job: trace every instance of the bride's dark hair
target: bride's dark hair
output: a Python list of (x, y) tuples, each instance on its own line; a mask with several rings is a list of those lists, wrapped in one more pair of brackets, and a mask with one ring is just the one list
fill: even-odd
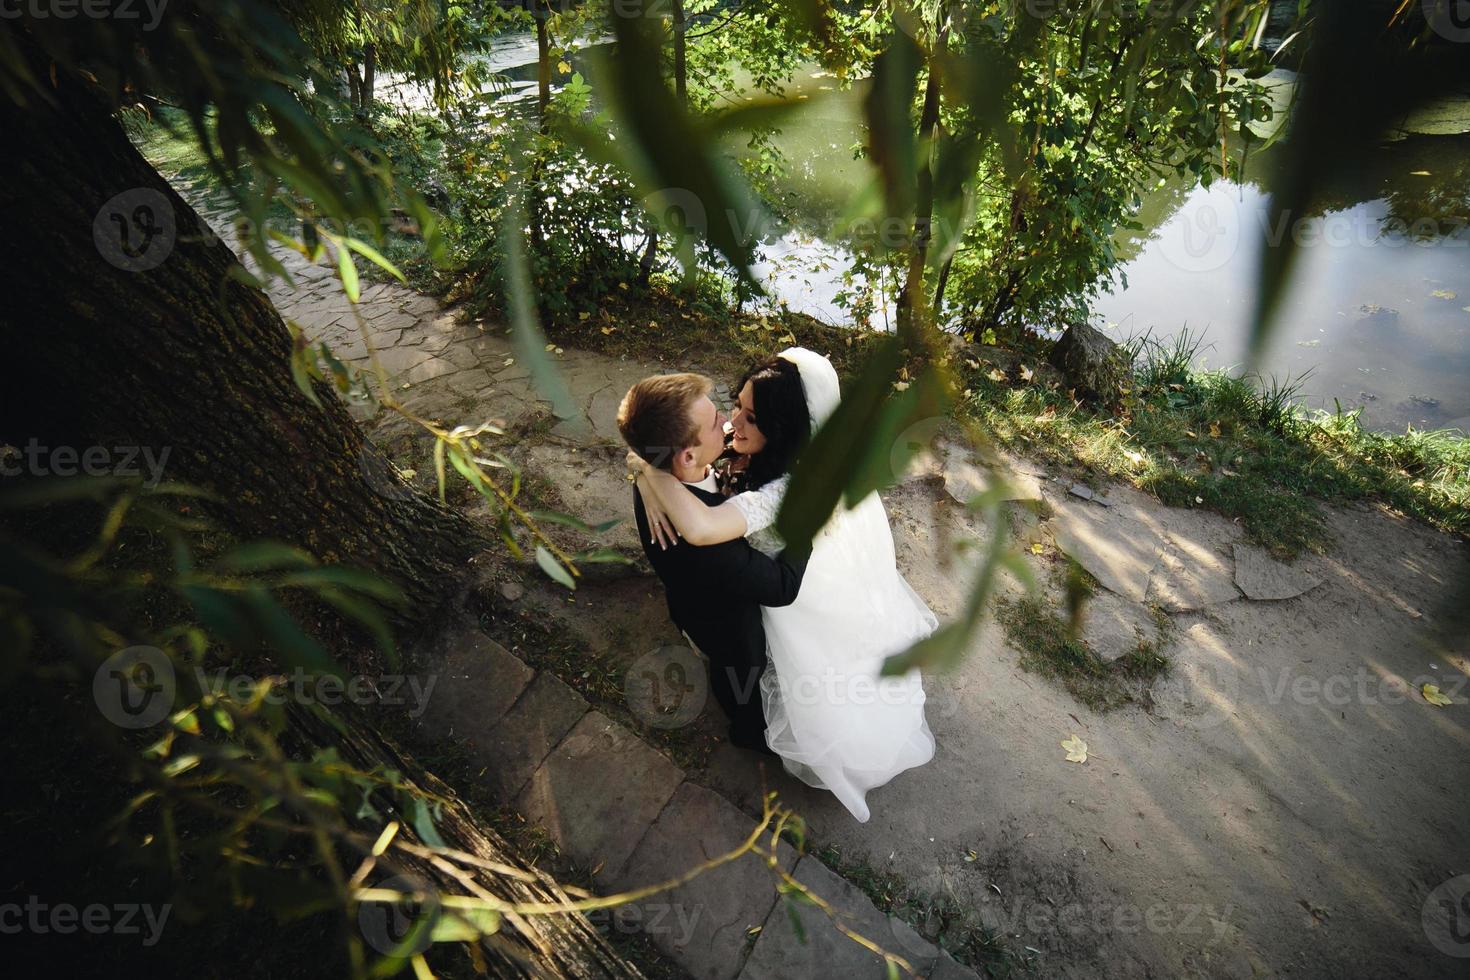
[(732, 389), (736, 400), (748, 381), (751, 385), (756, 424), (766, 441), (761, 451), (752, 455), (737, 490), (754, 490), (788, 472), (810, 437), (811, 428), (805, 393), (797, 366), (792, 362), (779, 357), (771, 357), (748, 370)]

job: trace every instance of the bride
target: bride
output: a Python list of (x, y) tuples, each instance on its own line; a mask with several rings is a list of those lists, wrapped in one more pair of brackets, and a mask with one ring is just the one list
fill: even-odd
[[(891, 529), (876, 491), (849, 510), (840, 505), (815, 539), (797, 601), (783, 608), (762, 607), (769, 663), (760, 683), (768, 746), (782, 758), (785, 769), (811, 786), (831, 791), (861, 823), (870, 819), (865, 793), (930, 760), (936, 746), (924, 716), (925, 695), (918, 669), (900, 677), (879, 678), (882, 661), (930, 634), (938, 624), (934, 615), (897, 570)], [(754, 547), (772, 556), (784, 547), (773, 526), (790, 478), (788, 470), (802, 447), (836, 409), (840, 396), (837, 374), (826, 357), (803, 348), (790, 348), (751, 370), (740, 383), (732, 422), (734, 459), (729, 485), (734, 492), (725, 503), (710, 508), (687, 492), (671, 473), (655, 469), (630, 453), (653, 534), (666, 546), (676, 532), (693, 545), (707, 545), (746, 536)]]

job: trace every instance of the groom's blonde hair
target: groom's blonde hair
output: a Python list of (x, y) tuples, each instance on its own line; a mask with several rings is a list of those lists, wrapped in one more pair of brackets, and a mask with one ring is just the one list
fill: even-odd
[(617, 416), (618, 428), (629, 447), (649, 464), (665, 470), (671, 470), (674, 454), (699, 442), (698, 426), (692, 419), (691, 407), (697, 399), (707, 396), (714, 387), (709, 377), (693, 373), (677, 373), (647, 377), (630, 387), (620, 405)]

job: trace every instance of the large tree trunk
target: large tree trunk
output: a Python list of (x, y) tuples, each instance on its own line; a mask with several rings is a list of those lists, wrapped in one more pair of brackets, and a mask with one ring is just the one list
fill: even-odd
[(379, 493), (363, 474), (393, 472), (328, 386), (317, 385), (318, 408), (294, 385), (289, 368), (291, 337), (266, 295), (229, 277), (238, 260), (131, 144), (109, 110), (79, 79), (63, 74), (49, 88), (50, 102), (33, 96), (24, 108), (0, 98), (0, 127), (9, 141), (0, 195), (7, 233), (0, 238), (0, 266), (7, 282), (0, 323), (9, 364), (0, 440), (24, 447), (32, 438), (49, 447), (148, 447), (158, 459), (167, 450), (164, 479), (204, 486), (220, 497), (211, 514), (240, 539), (276, 538), (304, 547), (323, 561), (355, 565), (381, 574), (405, 590), (411, 605), (393, 616), (400, 628), (421, 624), (445, 599), (445, 583), (481, 545), (481, 537), (464, 518), (399, 482)]
[[(451, 862), (433, 864), (391, 851), (395, 872), (422, 881), (442, 895), (466, 895), (466, 879), (496, 899), (517, 903), (568, 904), (572, 901), (555, 880), (530, 866), (449, 787), (388, 738), (360, 722), (353, 713), (337, 712), (337, 724), (331, 725), (297, 705), (289, 712), (293, 727), (302, 732), (312, 746), (336, 746), (346, 760), (364, 771), (392, 770), (401, 774), (405, 782), (444, 802), (433, 823), (449, 847), (495, 864), (506, 865), (535, 878), (533, 882), (467, 865), (458, 865), (456, 874), (445, 873)], [(559, 977), (583, 980), (642, 980), (642, 974), (613, 949), (584, 914), (578, 913), (508, 916), (499, 933), (480, 939), (481, 952), (493, 977)], [(408, 823), (400, 832), (409, 841), (418, 836)]]
[(375, 47), (370, 44), (365, 47), (363, 63), (363, 76), (362, 80), (360, 108), (367, 109), (372, 105), (375, 95), (376, 55)]

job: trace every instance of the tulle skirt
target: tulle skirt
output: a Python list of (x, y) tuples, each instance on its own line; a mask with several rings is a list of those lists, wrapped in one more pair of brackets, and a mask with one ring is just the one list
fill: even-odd
[(865, 795), (900, 773), (930, 761), (936, 746), (924, 714), (925, 694), (918, 669), (897, 677), (879, 677), (883, 661), (933, 632), (938, 620), (897, 570), (887, 518), (876, 493), (837, 518), (816, 539), (797, 600), (789, 606), (762, 609), (770, 662), (760, 682), (768, 744), (782, 759), (786, 770), (809, 785), (831, 791), (861, 823), (870, 819)]

